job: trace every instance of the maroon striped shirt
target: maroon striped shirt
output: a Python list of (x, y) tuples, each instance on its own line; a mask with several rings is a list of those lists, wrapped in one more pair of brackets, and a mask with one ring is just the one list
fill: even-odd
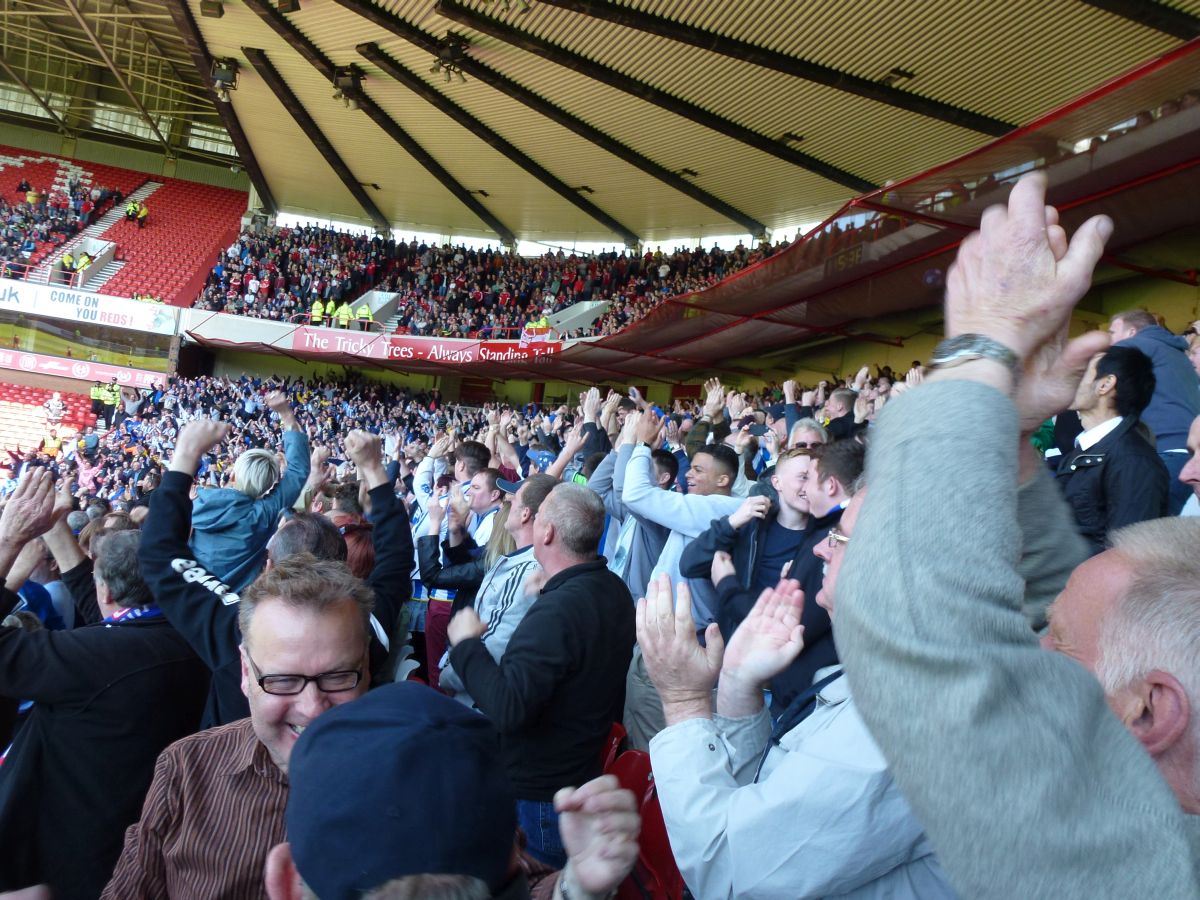
[(272, 847), (285, 840), (284, 812), (288, 793), (287, 781), (255, 734), (248, 718), (191, 735), (171, 745), (159, 756), (140, 820), (127, 829), (122, 856), (100, 900), (157, 900), (161, 898), (208, 900), (259, 900), (266, 897), (263, 875), (266, 856)]

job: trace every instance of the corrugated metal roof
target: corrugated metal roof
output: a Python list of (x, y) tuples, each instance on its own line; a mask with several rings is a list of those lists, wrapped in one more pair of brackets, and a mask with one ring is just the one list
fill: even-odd
[[(614, 0), (618, 4), (877, 82), (897, 67), (913, 73), (894, 84), (907, 92), (1002, 121), (1025, 123), (1136, 64), (1179, 45), (1178, 39), (1082, 3), (877, 0)], [(677, 236), (745, 232), (744, 227), (472, 77), (464, 84), (429, 73), (432, 55), (329, 0), (304, 2), (288, 19), (336, 65), (357, 64), (367, 72), (363, 90), (466, 188), (488, 192), (481, 202), (520, 237), (618, 241), (610, 230), (358, 55), (354, 47), (368, 40), (571, 187), (589, 186), (586, 198), (650, 243)], [(463, 6), (777, 141), (787, 132), (803, 137), (794, 148), (875, 184), (905, 178), (988, 142), (988, 135), (656, 35), (531, 0), (526, 12), (513, 0), (507, 12), (497, 0), (461, 0)], [(690, 170), (690, 182), (777, 231), (827, 215), (856, 191), (691, 120), (438, 14), (433, 0), (374, 0), (373, 5), (438, 39), (453, 31), (470, 39), (469, 55), (672, 172)], [(370, 197), (398, 227), (462, 234), (489, 234), (487, 227), (370, 120), (332, 100), (330, 83), (247, 8), (231, 0), (222, 19), (201, 18), (197, 0), (188, 0), (212, 54), (242, 58), (242, 45), (263, 49), (360, 182), (379, 184)], [(365, 218), (355, 201), (247, 63), (233, 104), (278, 202), (343, 218)], [(1170, 7), (1200, 15), (1200, 0), (1172, 0)]]

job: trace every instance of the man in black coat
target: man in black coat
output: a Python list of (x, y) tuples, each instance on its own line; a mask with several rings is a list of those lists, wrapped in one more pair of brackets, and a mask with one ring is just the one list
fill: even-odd
[[(46, 469), (37, 469), (24, 480), (0, 517), (0, 574), (7, 575), (20, 548), (58, 518), (45, 540), (62, 568), (84, 625), (69, 631), (26, 630), (0, 626), (0, 690), (7, 697), (35, 702), (0, 769), (0, 891), (48, 883), (59, 900), (94, 900), (105, 885), (120, 854), (125, 828), (137, 820), (161, 750), (197, 729), (207, 690), (209, 673), (179, 633), (166, 621), (137, 570), (138, 531), (123, 531), (100, 538), (94, 572), (62, 518), (67, 506), (55, 507), (52, 479)], [(5, 589), (0, 609), (9, 609), (16, 599)]]
[(529, 840), (527, 852), (549, 865), (561, 867), (566, 861), (552, 798), (563, 787), (583, 784), (600, 774), (601, 750), (614, 722), (621, 721), (625, 682), (635, 640), (634, 603), (628, 588), (596, 553), (606, 521), (603, 503), (595, 493), (582, 485), (566, 483), (556, 486), (541, 505), (534, 521), (534, 554), (547, 578), (540, 594), (514, 632), (498, 664), (480, 639), (486, 629), (473, 608), (463, 609), (451, 620), (448, 631), (451, 664), (476, 704), (501, 733), (501, 751), (518, 799), (518, 819)]
[(1095, 555), (1106, 549), (1108, 534), (1128, 524), (1168, 515), (1169, 474), (1139, 418), (1154, 392), (1155, 380), (1151, 359), (1134, 347), (1114, 346), (1093, 359), (1079, 387), (1072, 408), (1078, 412), (1084, 430), (1076, 437), (1076, 449), (1061, 460), (1056, 477), (1075, 516), (1077, 527)]

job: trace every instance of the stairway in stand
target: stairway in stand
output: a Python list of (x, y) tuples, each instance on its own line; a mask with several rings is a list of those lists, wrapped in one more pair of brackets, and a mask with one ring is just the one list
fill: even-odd
[[(113, 225), (123, 219), (125, 214), (125, 205), (131, 200), (142, 201), (164, 186), (161, 182), (147, 181), (139, 187), (119, 204), (115, 205), (99, 219), (75, 236), (31, 272), (27, 281), (44, 284), (49, 283), (49, 277), (54, 265), (65, 252), (72, 251), (87, 239), (97, 239)], [(98, 273), (90, 276), (87, 282), (88, 289), (93, 289), (106, 281), (118, 272), (123, 266), (123, 262), (115, 261), (119, 264), (110, 270), (105, 266), (108, 275), (101, 280)]]

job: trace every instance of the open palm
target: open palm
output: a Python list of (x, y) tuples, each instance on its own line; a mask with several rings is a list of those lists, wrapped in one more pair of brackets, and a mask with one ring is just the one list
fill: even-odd
[(804, 601), (804, 596), (797, 581), (783, 578), (775, 587), (764, 590), (751, 611), (735, 631), (725, 650), (723, 670), (748, 683), (764, 684), (788, 667), (798, 656), (803, 649), (803, 627), (800, 623)]

